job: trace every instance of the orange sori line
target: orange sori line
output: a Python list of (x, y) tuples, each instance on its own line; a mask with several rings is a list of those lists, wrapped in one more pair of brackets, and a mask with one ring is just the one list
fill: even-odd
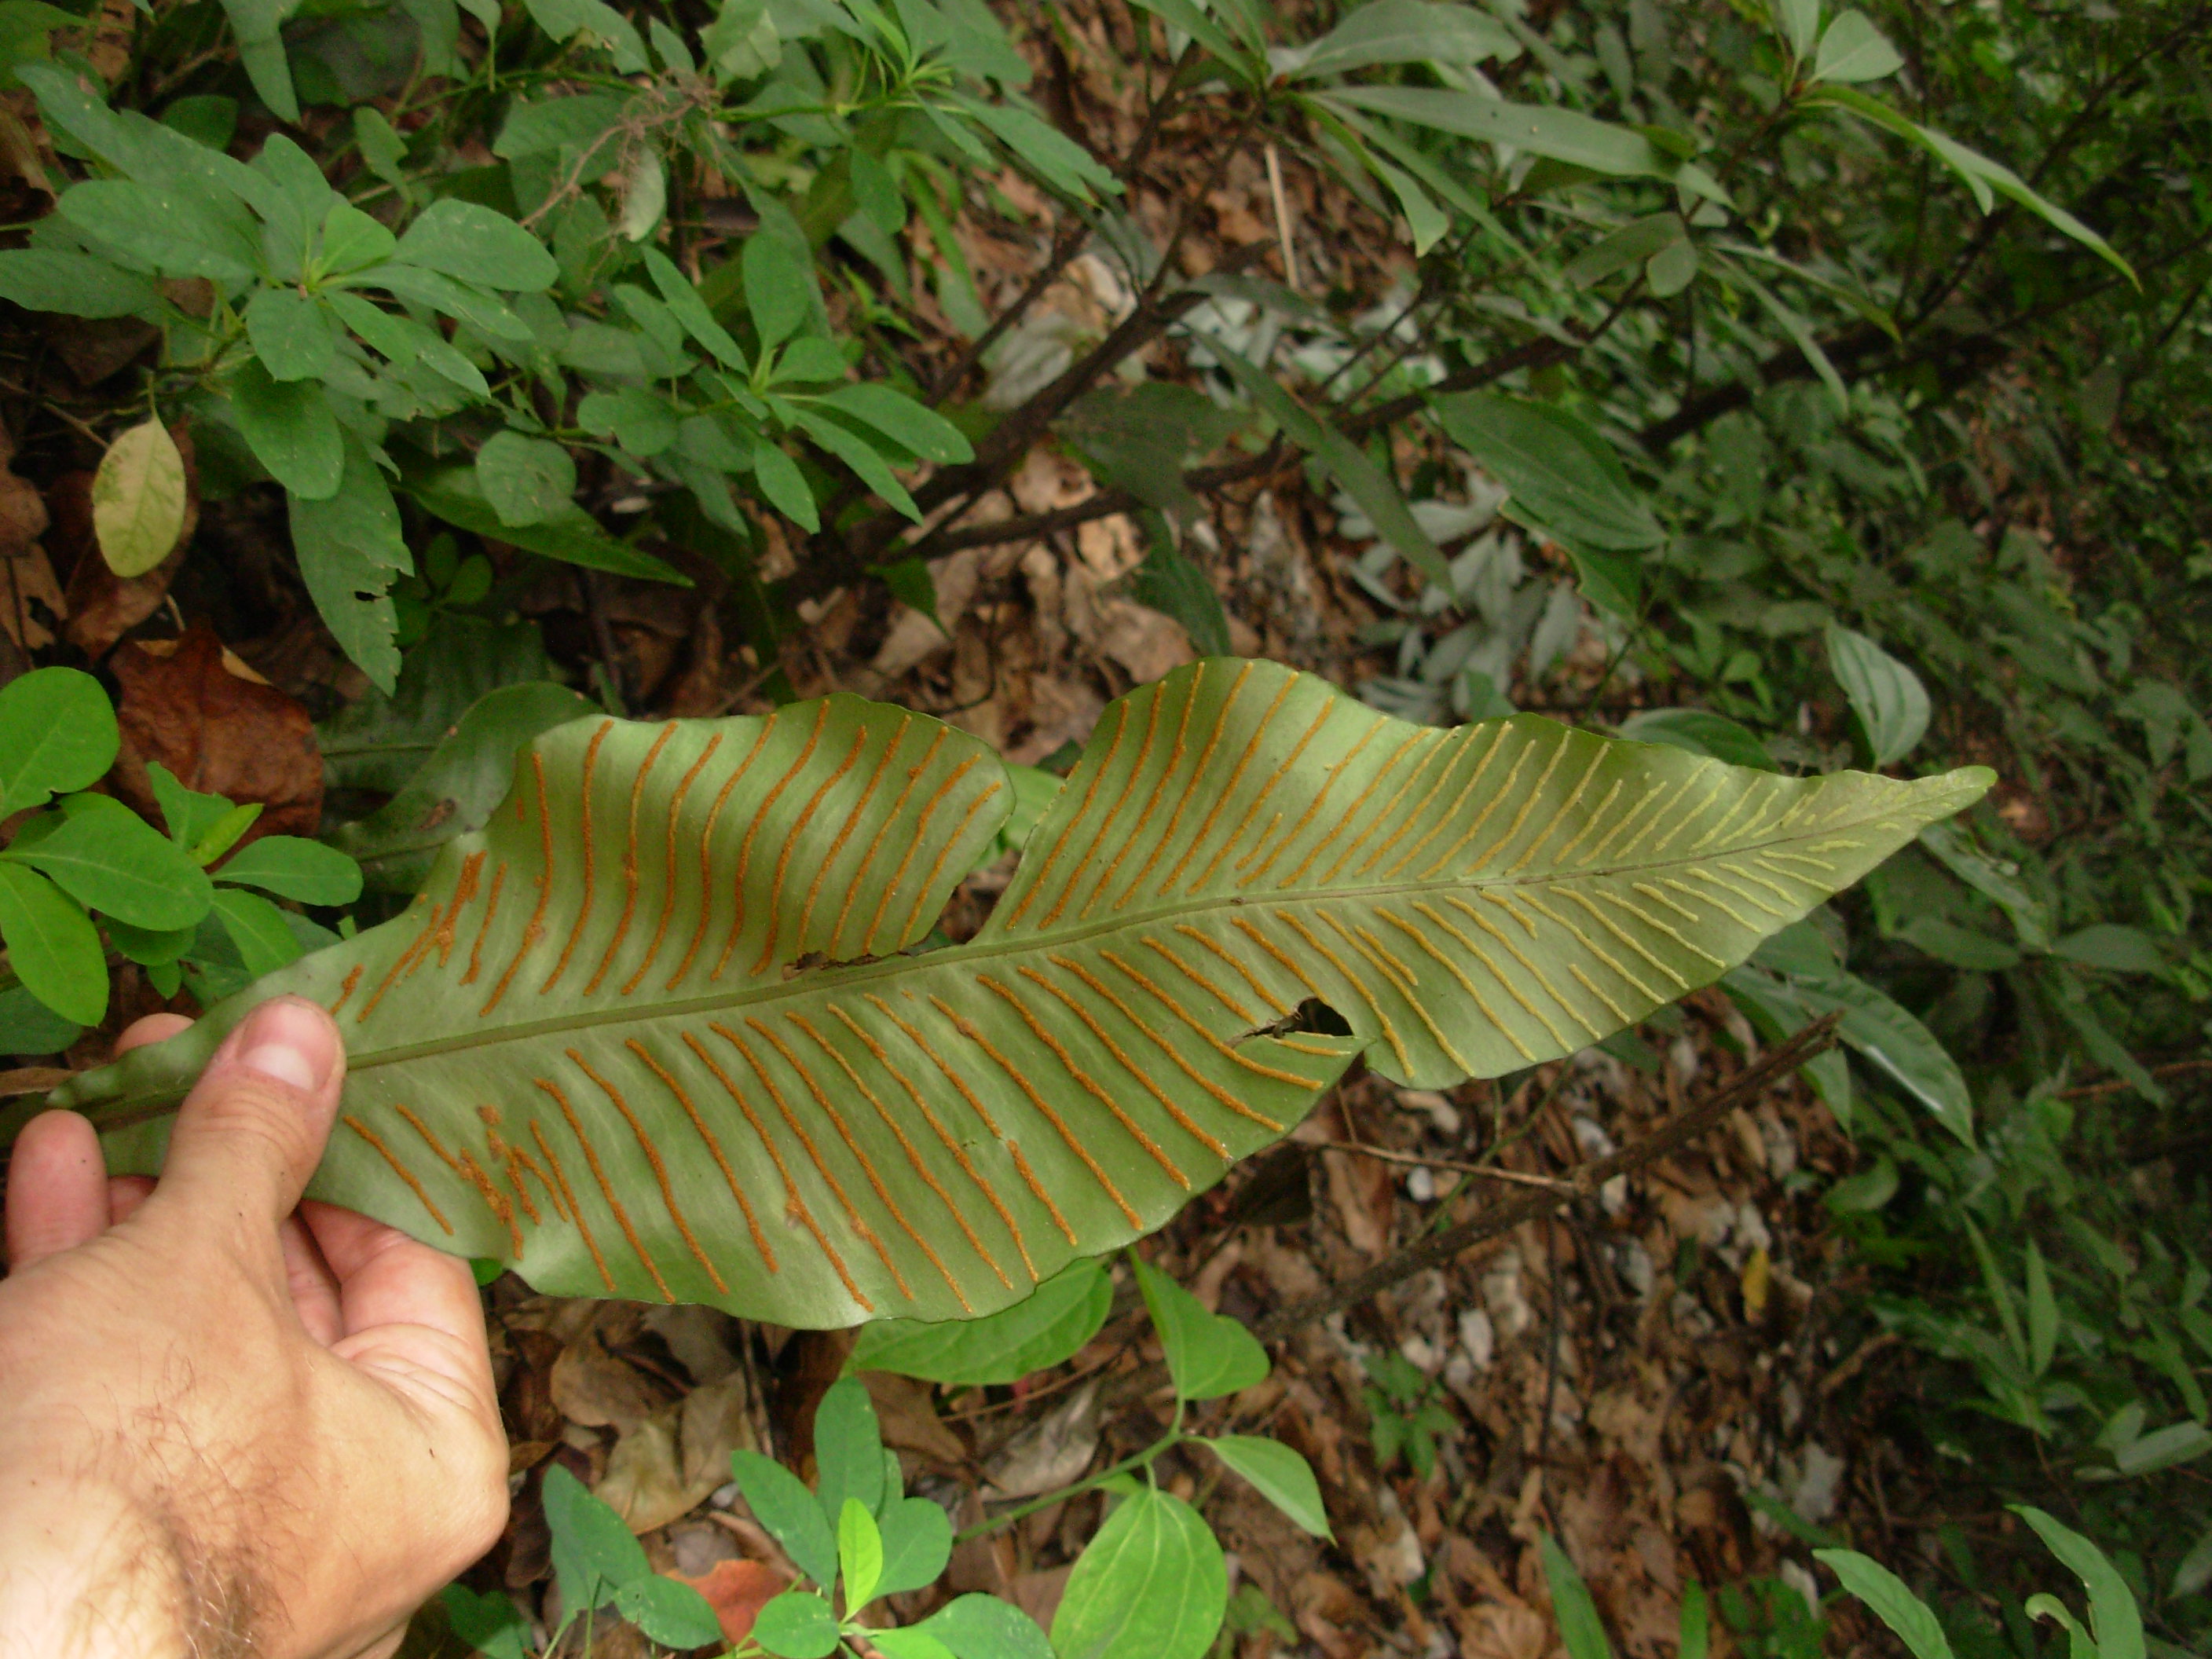
[[(907, 771), (906, 781), (888, 813), (884, 817), (856, 868), (860, 876), (872, 869), (884, 839), (899, 820), (911, 795), (948, 735), (949, 728), (939, 725), (922, 757)], [(864, 884), (857, 877), (848, 887), (827, 946), (831, 957), (836, 957), (842, 932), (853, 903)]]
[(1212, 996), (1248, 1026), (1260, 1023), (1255, 1015), (1205, 975), (1182, 959), (1161, 941), (1146, 934), (1139, 941), (1178, 970), (1182, 975)]
[(930, 1242), (914, 1227), (882, 1181), (870, 1158), (799, 1058), (775, 1030), (758, 1019), (749, 1017), (745, 1022), (774, 1047), (787, 1064), (796, 1071), (820, 1110), (827, 1116), (850, 1152), (860, 1164), (879, 1202), (935, 1267), (966, 1310), (972, 1312), (972, 1305)]
[(1006, 1002), (1037, 1040), (1049, 1048), (1063, 1067), (1085, 1091), (1103, 1106), (1131, 1137), (1138, 1141), (1170, 1176), (1187, 1189), (1191, 1186), (1190, 1177), (1172, 1161), (1152, 1137), (1122, 1109), (1111, 1096), (1078, 1064), (1066, 1045), (1039, 1020), (1009, 987), (987, 975), (978, 974), (977, 981)]
[(540, 996), (549, 993), (563, 975), (587, 924), (596, 896), (593, 775), (599, 748), (617, 722), (609, 718), (596, 730), (587, 745), (582, 764), (580, 793), (580, 837), (583, 861), (580, 902), (572, 929), (552, 972), (538, 988)]
[[(1206, 843), (1223, 811), (1236, 794), (1279, 709), (1297, 681), (1293, 678), (1285, 679), (1249, 736), (1225, 784), (1218, 793), (1211, 808), (1160, 885), (1163, 895), (1172, 891), (1194, 854)], [(1220, 725), (1225, 725), (1230, 708), (1243, 682), (1242, 676), (1224, 708)], [(1196, 773), (1202, 777), (1212, 750), (1210, 744), (1206, 754), (1201, 757)]]
[[(980, 1097), (927, 1042), (916, 1028), (898, 1016), (882, 998), (864, 992), (864, 998), (894, 1024), (933, 1063), (977, 1115), (989, 1134), (1007, 1149), (1024, 1182), (1073, 1247), (1077, 1244), (1077, 1236), (1038, 1179), (1016, 1141), (1006, 1135)], [(1018, 1231), (992, 1188), (977, 1177), (1006, 1220), (1033, 1279), (1037, 1277), (1036, 1267)], [(909, 1083), (908, 1092), (915, 1093)]]
[(455, 892), (442, 913), (434, 902), (431, 908), (428, 935), (419, 939), (401, 976), (403, 981), (409, 979), (428, 960), (434, 945), (450, 941), (460, 908), (469, 896), (457, 881)]
[[(964, 1147), (953, 1139), (921, 1092), (891, 1060), (884, 1048), (842, 1006), (830, 1003), (829, 1012), (842, 1022), (868, 1050), (879, 1066), (901, 1085), (945, 1147), (994, 1209), (1015, 1243), (1032, 1279), (1037, 1276), (1014, 1219), (997, 1194), (975, 1167)], [(978, 1253), (1008, 1286), (1012, 1284), (994, 1259), (971, 1231), (968, 1233)], [(966, 1231), (967, 1223), (948, 1197), (946, 1200)]]
[(1185, 1011), (1181, 1005), (1139, 970), (1112, 952), (1101, 951), (1101, 957), (1145, 989), (1186, 1025), (1231, 1061), (1254, 1073), (1313, 1091), (1324, 1086), (1323, 1082), (1269, 1066), (1243, 1056)]
[(950, 1020), (959, 1032), (978, 1046), (1012, 1079), (1099, 1182), (1133, 1227), (1142, 1227), (1142, 1220), (1092, 1155), (1073, 1134), (1061, 1116), (977, 1027), (933, 994), (928, 999), (939, 1013)]
[(1096, 993), (1104, 997), (1193, 1081), (1233, 1113), (1279, 1133), (1288, 1126), (1263, 1115), (1197, 1071), (1169, 1040), (1146, 1023), (1116, 993), (1079, 963), (1055, 953), (1046, 957), (1051, 963), (1075, 975)]
[(692, 937), (676, 970), (664, 986), (664, 990), (671, 990), (687, 975), (705, 939), (713, 911), (712, 855), (714, 834), (720, 815), (734, 788), (753, 764), (771, 735), (777, 717), (771, 715), (764, 721), (751, 748), (724, 782), (714, 800), (702, 830), (699, 845), (699, 915)]
[[(1441, 869), (1455, 860), (1483, 829), (1492, 816), (1510, 799), (1521, 772), (1536, 746), (1533, 740), (1518, 743), (1514, 758), (1500, 787), (1493, 793), (1473, 821), (1443, 854), (1419, 871), (1419, 878), (1425, 881), (1433, 878)], [(1501, 750), (1510, 726), (1490, 752)], [(1487, 756), (1483, 766), (1489, 764)]]
[(1480, 1069), (1466, 1059), (1429, 1013), (1417, 994), (1417, 984), (1412, 971), (1401, 960), (1392, 955), (1371, 930), (1362, 927), (1347, 927), (1327, 910), (1318, 910), (1321, 919), (1382, 972), (1433, 1039), (1441, 1052), (1464, 1072), (1471, 1073)]
[[(637, 853), (639, 819), (642, 793), (659, 757), (678, 727), (672, 720), (662, 726), (635, 775), (628, 806), (627, 830), (623, 856), (624, 904), (617, 926), (584, 994), (588, 996), (595, 994), (608, 971), (635, 915), (640, 877)], [(672, 809), (670, 822), (672, 835), (674, 819)]]
[[(1186, 690), (1169, 760), (1161, 777), (1160, 786), (1146, 791), (1144, 803), (1135, 823), (1121, 844), (1094, 890), (1078, 914), (1079, 921), (1087, 919), (1094, 905), (1105, 897), (1112, 886), (1122, 860), (1143, 837), (1145, 830), (1165, 791), (1166, 784), (1178, 772), (1186, 744), (1188, 727), (1206, 665), (1202, 659)], [(1152, 732), (1148, 729), (1145, 747), (1139, 753), (1137, 769), (1141, 770), (1144, 756), (1150, 751)], [(1155, 710), (1160, 696), (1155, 692)]]
[[(1044, 890), (1060, 854), (1077, 836), (1077, 831), (1092, 806), (1099, 786), (1111, 768), (1130, 724), (1126, 702), (1115, 705), (1115, 724), (1109, 747), (1089, 778), (1079, 804), (1061, 833), (1051, 843), (1033, 881), (1028, 883), (1008, 917), (1005, 927), (1012, 930)], [(1099, 845), (1098, 836), (1086, 838), (1082, 857), (1042, 925), (1048, 927), (1063, 908), (1083, 871)]]
[(625, 1044), (660, 1080), (678, 1099), (697, 1133), (702, 1137), (745, 1219), (752, 1242), (769, 1272), (777, 1271), (775, 1255), (760, 1226), (748, 1198), (738, 1182), (718, 1139), (679, 1081), (635, 1037)]
[(1411, 1072), (1412, 1060), (1395, 1024), (1369, 988), (1329, 947), (1291, 912), (1279, 908), (1273, 913), (1275, 918), (1293, 928), (1314, 951), (1320, 955), (1352, 988), (1373, 1013), (1402, 1071)]
[[(1262, 878), (1304, 833), (1313, 818), (1321, 811), (1338, 780), (1384, 725), (1379, 717), (1370, 721), (1347, 751), (1329, 769), (1320, 789), (1287, 834), (1262, 860), (1255, 865), (1237, 884), (1241, 890)], [(1267, 840), (1264, 836), (1260, 843), (1231, 867), (1241, 870), (1255, 860)]]
[[(1354, 873), (1364, 878), (1416, 824), (1421, 823), (1450, 780), (1452, 771), (1469, 745), (1456, 734), (1448, 734), (1432, 746), (1416, 771), (1377, 817), (1374, 824), (1361, 838), (1393, 817), (1407, 788), (1439, 757), (1444, 761), (1420, 797), (1396, 818), (1396, 827), (1370, 851)], [(1346, 855), (1357, 848), (1357, 842)]]
[[(1414, 766), (1381, 808), (1370, 815), (1358, 836), (1346, 845), (1318, 880), (1322, 886), (1332, 884), (1347, 863), (1377, 830), (1393, 820), (1400, 804), (1440, 756), (1453, 757), (1455, 746), (1449, 734), (1438, 732)], [(1411, 815), (1400, 822), (1401, 830), (1412, 822)], [(1445, 769), (1448, 774), (1450, 763), (1448, 758)]]
[(822, 1158), (818, 1149), (763, 1064), (739, 1036), (717, 1022), (709, 1021), (709, 1028), (734, 1047), (769, 1095), (787, 1127), (798, 1139), (816, 1170), (839, 1202), (852, 1229), (872, 1247), (890, 1272), (902, 1295), (912, 1301), (912, 1294), (902, 1274), (874, 1231), (860, 1214), (843, 1186)]
[(1385, 757), (1381, 766), (1297, 866), (1283, 878), (1282, 886), (1294, 886), (1335, 838), (1358, 821), (1363, 805), (1387, 779), (1402, 759), (1430, 728), (1417, 728)]
[[(1208, 884), (1223, 859), (1242, 843), (1258, 812), (1298, 762), (1308, 745), (1336, 710), (1336, 698), (1329, 696), (1293, 748), (1265, 783), (1243, 815), (1197, 877), (1192, 880), (1186, 890), (1194, 892)], [(1269, 828), (1254, 844), (1244, 862), (1255, 854), (1280, 816), (1279, 811), (1270, 820)]]
[(1018, 974), (1040, 987), (1066, 1006), (1123, 1068), (1137, 1079), (1178, 1125), (1217, 1157), (1228, 1157), (1225, 1145), (1199, 1125), (1140, 1069), (1094, 1017), (1063, 989), (1025, 964), (1016, 969)]
[(1550, 758), (1507, 828), (1494, 844), (1470, 860), (1467, 869), (1473, 871), (1502, 855), (1518, 834), (1543, 794), (1551, 779), (1571, 745), (1566, 737), (1563, 736), (1553, 746)]
[(595, 1148), (586, 1135), (566, 1094), (549, 1079), (532, 1079), (533, 1084), (554, 1100), (580, 1146), (603, 1197), (630, 1245), (666, 1303), (673, 1304), (676, 1299), (635, 1231), (626, 1210), (608, 1182)]
[(374, 1150), (414, 1194), (430, 1216), (447, 1236), (452, 1236), (454, 1230), (443, 1212), (430, 1198), (420, 1180), (396, 1156), (383, 1139), (353, 1115), (346, 1114), (341, 1121)]
[(522, 962), (544, 934), (544, 916), (550, 901), (553, 878), (554, 848), (542, 756), (534, 745), (529, 751), (538, 805), (541, 839), (541, 862), (536, 882), (539, 893), (514, 955), (480, 1012), (480, 1016), (488, 1016), (501, 1000)]
[(927, 800), (913, 832), (890, 882), (880, 890), (878, 902), (860, 943), (863, 953), (872, 953), (877, 933), (890, 899), (902, 884), (915, 855), (927, 838), (928, 825), (937, 808), (981, 758), (972, 755), (959, 763)]
[(479, 849), (465, 859), (457, 883), (453, 902), (438, 931), (437, 940), (439, 966), (442, 969), (448, 965), (456, 944), (456, 925), (462, 911), (475, 895), (487, 853)]
[(395, 958), (356, 1017), (357, 1025), (368, 1020), (392, 987), (418, 956), (427, 951), (434, 935), (438, 920), (438, 908), (433, 903), (425, 917), (422, 929)]
[(334, 1018), (345, 1005), (359, 985), (363, 974), (363, 965), (356, 963), (349, 971), (343, 981), (340, 994), (328, 1011)]
[(544, 1222), (522, 1175), (523, 1165), (530, 1161), (526, 1152), (508, 1143), (499, 1142), (493, 1149), (500, 1158), (508, 1182), (533, 1227), (542, 1227)]
[(565, 1050), (568, 1058), (610, 1099), (623, 1117), (648, 1162), (667, 1210), (694, 1257), (705, 1270), (718, 1293), (726, 1294), (727, 1287), (715, 1267), (700, 1246), (678, 1203), (661, 1154), (620, 1091), (597, 1072), (575, 1048)]
[[(1170, 819), (1140, 868), (1119, 896), (1109, 902), (1110, 909), (1119, 909), (1145, 883), (1164, 853), (1175, 840), (1183, 815), (1188, 808), (1200, 781), (1206, 778), (1210, 764), (1229, 718), (1255, 665), (1249, 659), (1241, 665), (1224, 702), (1214, 719), (1203, 747), (1193, 767), (1190, 783), (1177, 795)], [(1196, 702), (1197, 684), (1194, 675), (1192, 689), (1193, 704)], [(1164, 882), (1160, 890), (1164, 895), (1172, 884), (1172, 879)]]
[(513, 1255), (519, 1259), (523, 1251), (523, 1240), (514, 1218), (514, 1207), (498, 1189), (469, 1151), (463, 1147), (458, 1155), (464, 1177), (476, 1188), (495, 1216), (508, 1233)]
[[(1114, 824), (1133, 791), (1126, 787), (1115, 795), (1086, 851), (1085, 859), (1047, 917), (1047, 927), (1056, 921), (1066, 902), (1076, 895), (1077, 878), (1088, 866), (1090, 854), (1108, 840)], [(1141, 775), (1157, 736), (1162, 698), (1156, 685), (1148, 698), (1145, 735), (1132, 762), (1129, 776), (1133, 781)], [(1080, 920), (1110, 883), (1118, 859), (1109, 866), (1098, 886), (1091, 888), (1078, 915)], [(1121, 848), (1126, 850), (1129, 838), (1121, 837)], [(1123, 703), (1125, 724), (1128, 703)]]
[[(1380, 873), (1382, 880), (1394, 879), (1401, 871), (1414, 860), (1437, 836), (1444, 832), (1454, 822), (1502, 747), (1510, 728), (1499, 721), (1480, 757), (1448, 807), (1437, 814), (1430, 828), (1409, 848)], [(1471, 732), (1465, 739), (1465, 746), (1471, 750), (1474, 740)]]
[(1233, 915), (1230, 919), (1231, 924), (1255, 942), (1289, 974), (1294, 983), (1301, 987), (1313, 998), (1323, 999), (1323, 993), (1297, 963), (1281, 950), (1243, 918)]
[(482, 951), (497, 911), (508, 866), (502, 862), (495, 867), (485, 911), (480, 921), (478, 931), (471, 947), (468, 967), (461, 980), (462, 985), (473, 984), (480, 974)]
[(1342, 1051), (1332, 1044), (1301, 1039), (1294, 1034), (1278, 1034), (1271, 1039), (1283, 1047), (1302, 1053), (1332, 1058), (1338, 1057)]
[[(572, 1218), (564, 1206), (560, 1191), (551, 1177), (524, 1148), (510, 1143), (508, 1152), (510, 1164), (529, 1170), (546, 1189), (550, 1204), (556, 1218), (566, 1221)], [(518, 1178), (516, 1183), (518, 1191), (526, 1190)]]
[(618, 1289), (554, 1150), (536, 1118), (531, 1121), (531, 1132), (546, 1161), (566, 1205), (569, 1216), (586, 1246), (605, 1287), (611, 1295)]
[(784, 1184), (787, 1220), (795, 1215), (825, 1255), (849, 1296), (865, 1310), (873, 1311), (873, 1304), (858, 1286), (840, 1255), (816, 1220), (800, 1193), (781, 1152), (736, 1083), (690, 1032), (683, 1030), (678, 1036), (714, 1075), (739, 1108), (773, 1162)]
[[(750, 856), (756, 838), (784, 790), (805, 770), (817, 744), (830, 710), (827, 699), (817, 704), (815, 721), (798, 757), (767, 793), (749, 823), (741, 843), (733, 886), (734, 909), (730, 929), (714, 969), (708, 975), (710, 982), (720, 978), (742, 932), (746, 911), (746, 885)], [(772, 890), (769, 896), (772, 920), (775, 895)]]
[(435, 1156), (451, 1170), (458, 1176), (462, 1172), (459, 1165), (422, 1119), (404, 1104), (394, 1103), (392, 1109), (411, 1127)]
[(634, 993), (658, 956), (674, 911), (677, 884), (677, 837), (682, 808), (692, 786), (721, 743), (723, 733), (714, 732), (690, 768), (684, 774), (665, 811), (665, 884), (660, 913), (647, 952), (633, 975), (620, 988), (619, 995), (627, 996)]
[(824, 878), (842, 852), (846, 843), (867, 811), (867, 808), (913, 722), (903, 719), (884, 749), (856, 804), (845, 817), (829, 850), (818, 862), (804, 901), (796, 937), (802, 953), (805, 949), (814, 908)]
[(1188, 923), (1176, 923), (1172, 930), (1191, 939), (1212, 954), (1237, 973), (1274, 1014), (1279, 1017), (1291, 1012), (1293, 1006), (1282, 1002), (1240, 961), (1208, 934)]
[[(867, 727), (863, 724), (856, 728), (854, 740), (845, 757), (808, 799), (785, 835), (769, 889), (769, 924), (762, 951), (749, 970), (754, 977), (763, 974), (773, 963), (781, 920), (781, 898), (792, 855), (805, 836), (806, 829), (826, 796), (855, 764), (867, 740)], [(801, 930), (799, 949), (804, 950), (804, 933)]]
[(974, 797), (957, 825), (945, 839), (929, 872), (916, 891), (915, 902), (897, 936), (902, 939), (913, 935), (932, 890), (935, 888), (951, 855), (959, 847), (975, 817), (987, 805), (1005, 786), (995, 779), (983, 790)]

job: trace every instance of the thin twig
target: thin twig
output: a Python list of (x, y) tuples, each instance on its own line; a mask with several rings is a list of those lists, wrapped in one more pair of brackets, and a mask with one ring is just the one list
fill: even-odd
[(1380, 1161), (1409, 1166), (1450, 1170), (1474, 1177), (1568, 1193), (1576, 1192), (1573, 1182), (1547, 1176), (1395, 1151), (1356, 1142), (1330, 1140), (1310, 1144), (1322, 1150), (1340, 1151), (1369, 1157)]
[(1272, 140), (1264, 145), (1264, 159), (1277, 228), (1285, 287), (1297, 293), (1300, 287), (1290, 216), (1278, 149)]
[(1468, 1220), (1433, 1235), (1317, 1297), (1280, 1311), (1258, 1324), (1255, 1334), (1267, 1341), (1356, 1304), (1426, 1268), (1443, 1265), (1468, 1248), (1553, 1212), (1562, 1201), (1597, 1192), (1610, 1179), (1645, 1167), (1712, 1131), (1733, 1112), (1794, 1070), (1833, 1046), (1840, 1015), (1830, 1014), (1804, 1028), (1707, 1097), (1703, 1102), (1616, 1153), (1578, 1165), (1570, 1175), (1575, 1194), (1534, 1193), (1492, 1206)]

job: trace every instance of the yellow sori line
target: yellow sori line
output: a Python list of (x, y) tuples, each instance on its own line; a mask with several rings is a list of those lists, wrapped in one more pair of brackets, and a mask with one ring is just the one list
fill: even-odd
[(1418, 927), (1379, 904), (1376, 914), (1411, 938), (1426, 954), (1449, 972), (1492, 1026), (1502, 1035), (1525, 1060), (1534, 1064), (1536, 1055), (1500, 1018), (1464, 970), (1440, 951)]

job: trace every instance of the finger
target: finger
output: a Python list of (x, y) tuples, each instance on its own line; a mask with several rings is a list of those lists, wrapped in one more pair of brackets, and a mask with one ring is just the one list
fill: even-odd
[(320, 1345), (328, 1347), (344, 1334), (338, 1283), (311, 1232), (296, 1214), (282, 1222), (277, 1231), (289, 1291), (295, 1309), (309, 1334)]
[(107, 1182), (108, 1224), (112, 1226), (120, 1224), (134, 1215), (155, 1189), (155, 1182), (148, 1176), (110, 1176)]
[(328, 1139), (345, 1072), (343, 1050), (335, 1024), (320, 1006), (302, 998), (288, 995), (258, 1006), (224, 1039), (178, 1113), (159, 1187), (150, 1204), (200, 1215), (227, 1212), (245, 1221), (272, 1226), (293, 1211)]
[(193, 1022), (185, 1015), (166, 1012), (158, 1012), (141, 1018), (125, 1029), (114, 1044), (114, 1052), (118, 1057), (135, 1048), (161, 1042), (189, 1028)]
[(353, 1334), (382, 1326), (422, 1326), (455, 1340), (469, 1351), (483, 1356), (482, 1385), (489, 1388), (489, 1358), (481, 1298), (468, 1262), (419, 1243), (392, 1228), (337, 1206), (311, 1201), (301, 1206), (301, 1214), (337, 1279), (347, 1334)]
[(19, 1272), (47, 1255), (74, 1248), (99, 1236), (107, 1224), (105, 1164), (96, 1132), (87, 1118), (74, 1113), (49, 1110), (32, 1119), (18, 1135), (9, 1171), (5, 1211), (5, 1237), (9, 1268)]

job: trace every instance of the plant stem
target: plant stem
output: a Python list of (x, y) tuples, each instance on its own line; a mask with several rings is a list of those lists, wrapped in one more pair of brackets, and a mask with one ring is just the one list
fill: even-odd
[(955, 1546), (984, 1535), (1005, 1525), (1102, 1485), (1117, 1476), (1141, 1467), (1149, 1471), (1151, 1463), (1165, 1452), (1190, 1437), (1180, 1431), (1183, 1402), (1178, 1398), (1176, 1425), (1159, 1441), (1109, 1468), (1070, 1486), (1038, 1497), (956, 1534)]

